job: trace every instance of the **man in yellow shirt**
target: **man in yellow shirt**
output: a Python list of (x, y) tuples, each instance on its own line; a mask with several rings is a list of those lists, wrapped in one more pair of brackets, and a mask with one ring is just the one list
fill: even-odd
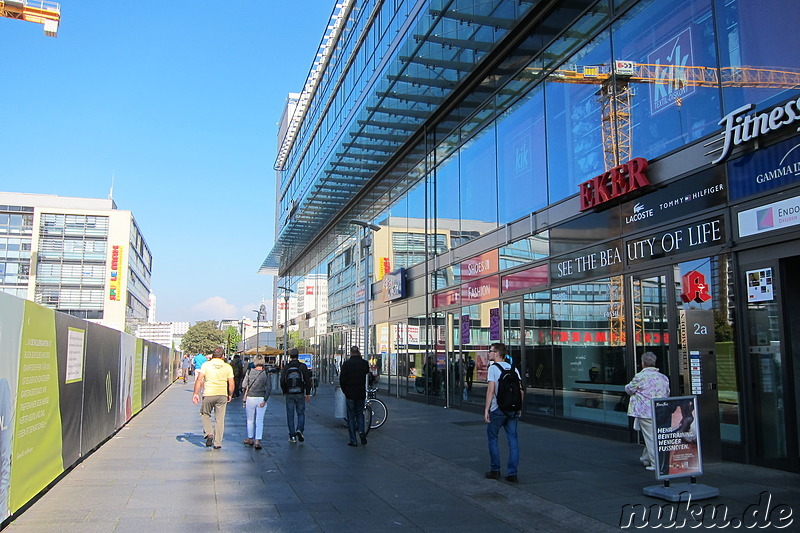
[[(195, 404), (200, 403), (200, 391), (205, 385), (200, 411), (207, 447), (221, 448), (224, 430), (224, 421), (227, 403), (231, 401), (235, 386), (232, 367), (223, 360), (224, 351), (222, 347), (216, 347), (211, 359), (203, 364), (201, 368), (197, 369), (197, 376), (194, 387), (194, 393), (192, 399)], [(214, 410), (215, 423), (212, 427), (211, 414)]]

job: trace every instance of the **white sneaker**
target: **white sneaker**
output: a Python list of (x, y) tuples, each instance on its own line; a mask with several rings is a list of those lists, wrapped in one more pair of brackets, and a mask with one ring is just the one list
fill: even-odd
[(644, 468), (648, 471), (654, 471), (655, 469), (655, 467), (651, 465), (649, 465)]
[(290, 437), (289, 440), (290, 443), (296, 443), (297, 441), (296, 437)]

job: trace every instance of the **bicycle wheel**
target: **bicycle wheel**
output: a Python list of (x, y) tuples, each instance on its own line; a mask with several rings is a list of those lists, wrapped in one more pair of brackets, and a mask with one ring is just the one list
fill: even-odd
[(378, 399), (369, 399), (367, 404), (372, 413), (371, 415), (370, 428), (374, 429), (382, 426), (385, 422), (388, 416), (388, 410), (384, 402)]
[(369, 402), (366, 402), (364, 408), (364, 434), (367, 435), (372, 427), (373, 413), (372, 409)]

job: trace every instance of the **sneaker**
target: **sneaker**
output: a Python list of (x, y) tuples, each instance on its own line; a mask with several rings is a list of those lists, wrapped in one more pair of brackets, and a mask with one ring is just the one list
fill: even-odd
[(654, 471), (655, 469), (656, 468), (652, 465), (649, 465), (644, 468), (648, 471)]
[(518, 483), (518, 479), (517, 475), (509, 475), (505, 477), (505, 480), (512, 483)]
[(499, 479), (500, 477), (500, 472), (498, 471), (490, 471), (485, 473), (485, 477), (488, 479)]
[(360, 434), (360, 440), (362, 445), (366, 445), (367, 443), (367, 439), (365, 434)]
[(221, 445), (219, 446), (216, 445), (212, 447), (215, 449), (221, 449), (222, 446)]
[(297, 442), (297, 438), (293, 436), (288, 438), (290, 443), (295, 443)]
[(213, 444), (213, 435), (206, 435), (205, 438), (205, 446), (207, 447), (211, 447)]
[(358, 445), (357, 443), (353, 442), (348, 442), (347, 445), (351, 447), (357, 447)]
[(298, 431), (296, 434), (296, 437), (299, 442), (304, 442), (304, 437), (302, 431)]

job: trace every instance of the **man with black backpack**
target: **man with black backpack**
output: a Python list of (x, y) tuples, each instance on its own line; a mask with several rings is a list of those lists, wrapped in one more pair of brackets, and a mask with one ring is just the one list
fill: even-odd
[[(285, 397), (287, 420), (290, 443), (304, 442), (305, 403), (310, 401), (311, 379), (311, 374), (307, 366), (298, 360), (299, 352), (294, 348), (289, 350), (290, 361), (283, 368), (280, 378), (280, 385)], [(295, 426), (295, 413), (297, 417), (297, 423)]]
[(488, 357), (491, 362), (489, 366), (487, 379), (488, 385), (486, 396), (484, 418), (487, 425), (487, 437), (490, 456), (491, 470), (485, 474), (485, 478), (496, 479), (501, 478), (498, 439), (500, 427), (505, 429), (509, 447), (509, 454), (506, 480), (513, 483), (518, 483), (517, 470), (519, 459), (519, 452), (517, 430), (518, 422), (522, 409), (524, 397), (524, 388), (518, 370), (513, 368), (510, 363), (506, 361), (506, 346), (502, 343), (493, 343), (490, 347)]

